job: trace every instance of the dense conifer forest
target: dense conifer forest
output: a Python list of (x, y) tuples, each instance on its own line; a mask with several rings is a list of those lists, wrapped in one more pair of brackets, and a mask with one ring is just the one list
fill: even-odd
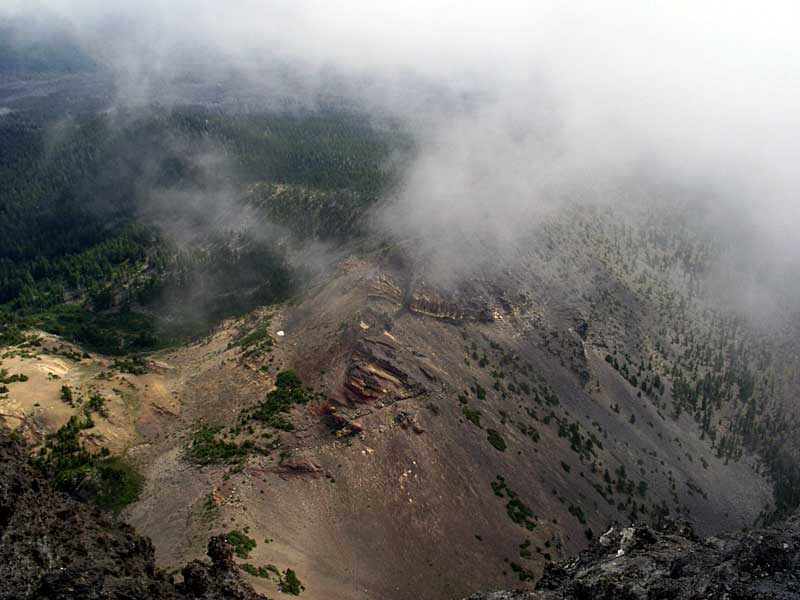
[[(228, 115), (201, 107), (178, 107), (62, 118), (54, 123), (37, 114), (13, 113), (0, 120), (0, 309), (6, 339), (22, 326), (35, 325), (110, 353), (154, 348), (179, 331), (164, 331), (147, 310), (165, 299), (192, 303), (203, 318), (186, 330), (196, 334), (208, 320), (284, 297), (291, 292), (293, 281), (277, 239), (282, 235), (253, 235), (254, 220), (269, 220), (299, 237), (315, 233), (340, 238), (351, 233), (362, 213), (392, 181), (384, 163), (401, 138), (396, 131), (375, 128), (355, 115), (341, 113)], [(300, 227), (298, 214), (317, 206), (317, 223)], [(183, 205), (186, 196), (206, 198), (206, 204)], [(176, 239), (182, 234), (169, 228), (179, 222), (191, 239)], [(219, 226), (231, 214), (237, 222)]]

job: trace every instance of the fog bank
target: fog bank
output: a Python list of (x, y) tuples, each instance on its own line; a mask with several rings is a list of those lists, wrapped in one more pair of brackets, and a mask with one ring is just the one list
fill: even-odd
[(773, 271), (767, 278), (778, 282), (800, 264), (800, 243), (793, 230), (800, 221), (800, 172), (794, 164), (800, 151), (800, 47), (795, 34), (800, 8), (789, 2), (758, 6), (742, 2), (669, 3), (613, 2), (559, 6), (533, 2), (324, 2), (320, 0), (272, 1), (194, 1), (6, 0), (0, 8), (1, 17), (26, 20), (31, 35), (45, 35), (51, 22), (69, 30), (92, 57), (115, 74), (121, 103), (144, 103), (190, 72), (200, 78), (241, 78), (260, 87), (264, 94), (290, 94), (307, 107), (334, 95), (377, 116), (402, 119), (417, 141), (418, 150), (396, 195), (389, 199), (384, 221), (396, 235), (417, 237), (445, 256), (467, 256), (475, 239), (500, 248), (521, 238), (539, 218), (565, 201), (614, 202), (630, 193), (626, 183), (643, 172), (685, 187), (706, 190), (724, 237), (729, 222), (746, 243), (730, 245), (743, 253), (738, 262)]

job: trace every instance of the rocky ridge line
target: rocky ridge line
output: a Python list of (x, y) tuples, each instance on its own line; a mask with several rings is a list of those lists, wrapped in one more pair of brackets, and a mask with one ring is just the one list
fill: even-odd
[(679, 600), (726, 599), (731, 600), (760, 599), (781, 600), (800, 599), (800, 516), (795, 516), (785, 522), (765, 528), (732, 532), (700, 540), (687, 523), (671, 523), (658, 531), (646, 526), (639, 526), (609, 530), (590, 548), (574, 559), (548, 564), (534, 591), (507, 591), (475, 594), (466, 600)]

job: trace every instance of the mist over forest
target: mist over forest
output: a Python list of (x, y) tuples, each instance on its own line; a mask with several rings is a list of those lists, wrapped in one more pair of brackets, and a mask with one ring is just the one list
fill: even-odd
[[(795, 4), (609, 2), (560, 6), (544, 2), (196, 0), (3, 0), (0, 8), (0, 463), (0, 555), (0, 598), (72, 598), (78, 585), (98, 598), (262, 598), (279, 592), (312, 600), (455, 599), (483, 590), (517, 590), (483, 598), (691, 597), (696, 592), (782, 598), (798, 589), (800, 484), (800, 240), (800, 170), (800, 55)], [(51, 540), (45, 565), (39, 539)]]

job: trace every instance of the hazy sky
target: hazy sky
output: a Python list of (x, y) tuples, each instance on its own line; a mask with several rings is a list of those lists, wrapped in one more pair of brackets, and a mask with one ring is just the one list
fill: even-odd
[[(146, 97), (156, 78), (176, 75), (189, 63), (231, 64), (253, 78), (265, 77), (264, 65), (284, 60), (310, 84), (302, 89), (320, 91), (327, 72), (380, 84), (353, 88), (360, 100), (407, 118), (420, 142), (419, 150), (392, 218), (410, 231), (456, 237), (476, 232), (510, 240), (540, 212), (566, 195), (614, 195), (614, 183), (645, 167), (682, 182), (714, 188), (722, 212), (732, 210), (750, 222), (760, 241), (759, 251), (794, 262), (800, 255), (795, 229), (800, 223), (800, 42), (797, 35), (800, 7), (797, 2), (511, 2), (328, 0), (131, 0), (1, 0), (0, 15), (62, 19), (95, 54), (118, 74), (124, 93)], [(470, 98), (456, 109), (434, 105), (411, 81), (447, 91), (450, 98)]]

